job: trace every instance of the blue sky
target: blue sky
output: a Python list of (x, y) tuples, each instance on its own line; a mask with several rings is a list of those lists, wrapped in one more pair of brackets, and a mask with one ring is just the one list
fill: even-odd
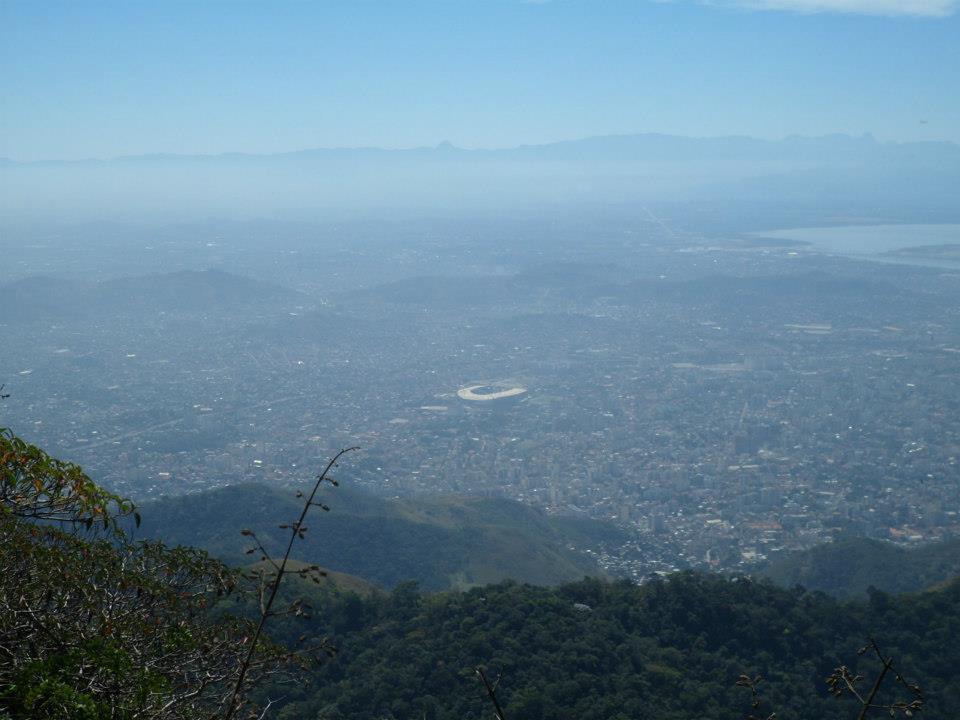
[(949, 0), (546, 0), (448, 0), (272, 2), (82, 2), (0, 1), (0, 155), (20, 160), (88, 158), (145, 153), (278, 152), (312, 147), (433, 145), (445, 139), (463, 147), (501, 147), (612, 133), (659, 132), (699, 136), (737, 134), (774, 138), (791, 134), (872, 133), (882, 140), (948, 139), (960, 143), (960, 2)]

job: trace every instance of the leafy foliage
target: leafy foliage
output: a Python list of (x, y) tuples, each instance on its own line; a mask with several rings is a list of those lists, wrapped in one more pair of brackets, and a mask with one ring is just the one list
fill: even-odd
[[(237, 590), (238, 575), (200, 550), (168, 547), (158, 541), (130, 543), (116, 527), (124, 514), (134, 512), (131, 504), (98, 488), (77, 466), (53, 458), (5, 430), (3, 434), (3, 491), (0, 502), (0, 717), (61, 719), (194, 718), (217, 714), (236, 682), (240, 657), (250, 654), (250, 622), (216, 612), (217, 601)], [(257, 647), (251, 678), (282, 668), (284, 652), (264, 642)], [(89, 533), (87, 528), (107, 529), (105, 533)]]
[(76, 465), (52, 457), (39, 448), (24, 441), (6, 428), (0, 428), (0, 515), (51, 521), (83, 523), (89, 528), (96, 521), (102, 522), (104, 527), (116, 524), (117, 517), (135, 512), (132, 503), (100, 488)]

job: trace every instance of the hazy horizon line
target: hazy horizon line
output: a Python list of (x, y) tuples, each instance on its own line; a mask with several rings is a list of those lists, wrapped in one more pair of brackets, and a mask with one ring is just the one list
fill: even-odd
[(270, 152), (238, 150), (211, 152), (148, 151), (109, 156), (88, 156), (72, 158), (54, 158), (25, 160), (0, 155), (0, 162), (11, 165), (107, 163), (127, 160), (150, 159), (217, 158), (240, 157), (260, 158), (279, 157), (304, 153), (319, 152), (374, 151), (387, 152), (442, 151), (457, 151), (469, 153), (500, 152), (577, 143), (595, 140), (652, 137), (702, 141), (715, 140), (745, 140), (761, 143), (775, 144), (798, 139), (810, 140), (839, 139), (872, 142), (878, 145), (932, 145), (943, 144), (960, 147), (960, 143), (948, 139), (932, 140), (879, 140), (870, 132), (864, 132), (858, 135), (840, 132), (811, 135), (793, 133), (773, 138), (766, 138), (748, 134), (688, 135), (676, 133), (648, 131), (639, 131), (630, 133), (616, 133), (596, 134), (532, 143), (528, 142), (511, 145), (479, 147), (464, 147), (443, 139), (434, 145), (395, 146), (357, 145), (303, 147)]

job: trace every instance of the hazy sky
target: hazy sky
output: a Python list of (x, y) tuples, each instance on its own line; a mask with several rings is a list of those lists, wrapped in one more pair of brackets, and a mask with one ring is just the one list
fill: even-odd
[(0, 0), (0, 155), (20, 160), (97, 157), (144, 153), (274, 152), (314, 147), (370, 145), (396, 147), (435, 144), (445, 139), (464, 147), (508, 146), (611, 133), (660, 132), (694, 135), (744, 134), (773, 138), (790, 134), (873, 133), (882, 140), (960, 139), (960, 0), (534, 0), (348, 0), (307, 2), (181, 2)]

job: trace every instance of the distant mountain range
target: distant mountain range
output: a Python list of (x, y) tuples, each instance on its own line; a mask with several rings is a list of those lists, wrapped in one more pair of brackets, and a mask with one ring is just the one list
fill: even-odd
[[(310, 529), (295, 549), (297, 559), (360, 577), (387, 590), (406, 580), (415, 580), (427, 591), (486, 584), (507, 579), (549, 586), (603, 573), (587, 554), (569, 549), (592, 547), (603, 541), (622, 539), (616, 527), (592, 520), (555, 518), (517, 502), (491, 498), (425, 497), (390, 500), (342, 487), (325, 492), (321, 500), (332, 508), (330, 512), (314, 511), (307, 524)], [(143, 504), (140, 536), (163, 538), (167, 542), (201, 547), (228, 562), (238, 564), (250, 561), (245, 551), (249, 544), (239, 531), (252, 529), (271, 552), (278, 551), (289, 535), (277, 525), (295, 520), (301, 506), (293, 491), (246, 484)]]
[(581, 203), (624, 203), (689, 199), (735, 202), (826, 203), (834, 210), (877, 210), (880, 202), (887, 216), (903, 210), (957, 211), (953, 189), (960, 183), (960, 146), (947, 142), (886, 143), (869, 136), (836, 135), (765, 140), (746, 137), (693, 138), (656, 134), (606, 136), (502, 149), (462, 149), (448, 143), (409, 149), (356, 148), (316, 149), (268, 155), (237, 153), (214, 155), (143, 154), (106, 160), (23, 162), (0, 160), (0, 210), (11, 219), (74, 217), (261, 217), (268, 216), (303, 217), (388, 209), (455, 211)]
[(652, 133), (599, 136), (543, 144), (491, 149), (465, 149), (444, 141), (433, 147), (394, 149), (373, 147), (319, 148), (268, 154), (247, 153), (193, 154), (160, 153), (122, 156), (110, 159), (56, 160), (22, 162), (0, 157), (0, 164), (10, 167), (69, 166), (118, 164), (122, 165), (191, 162), (241, 163), (246, 162), (326, 162), (418, 158), (445, 162), (471, 160), (530, 160), (586, 163), (677, 162), (730, 161), (834, 163), (841, 162), (924, 162), (935, 164), (960, 161), (960, 145), (950, 142), (880, 142), (868, 134), (859, 137), (837, 134), (816, 137), (790, 136), (780, 140), (764, 140), (745, 136), (691, 137)]

